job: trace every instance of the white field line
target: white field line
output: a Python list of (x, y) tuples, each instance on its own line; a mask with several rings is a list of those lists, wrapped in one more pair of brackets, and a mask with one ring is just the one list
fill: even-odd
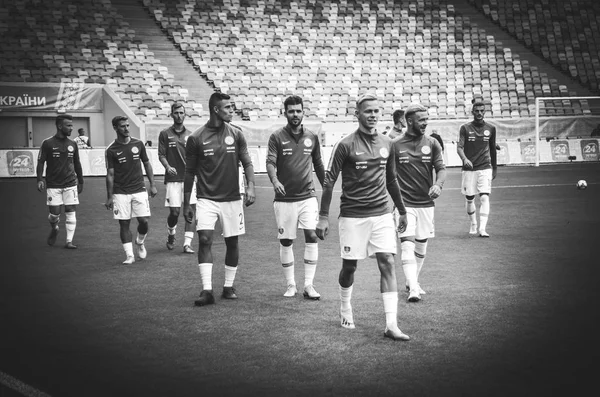
[(0, 372), (0, 384), (21, 394), (26, 397), (51, 397), (50, 395), (40, 391), (36, 389), (1, 371)]

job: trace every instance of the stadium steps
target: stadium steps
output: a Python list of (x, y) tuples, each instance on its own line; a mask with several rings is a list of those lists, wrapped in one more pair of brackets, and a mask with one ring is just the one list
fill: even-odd
[(479, 29), (484, 29), (488, 35), (493, 35), (496, 41), (501, 41), (504, 48), (510, 48), (513, 54), (518, 54), (521, 60), (527, 60), (531, 66), (537, 66), (539, 73), (545, 73), (549, 79), (556, 79), (559, 84), (563, 84), (568, 87), (570, 92), (575, 92), (577, 96), (597, 96), (588, 88), (584, 86), (576, 80), (564, 74), (543, 58), (539, 56), (526, 47), (499, 26), (496, 25), (476, 8), (466, 0), (453, 0), (452, 3), (456, 12), (469, 18), (472, 23), (476, 23)]
[(128, 22), (131, 29), (135, 30), (136, 37), (148, 46), (148, 51), (154, 53), (154, 57), (160, 60), (161, 65), (168, 68), (169, 73), (173, 75), (175, 84), (187, 89), (189, 94), (188, 99), (201, 104), (206, 108), (208, 105), (208, 100), (214, 89), (202, 78), (197, 70), (191, 65), (160, 28), (144, 7), (141, 1), (133, 0), (113, 0), (112, 4), (123, 17), (124, 21)]

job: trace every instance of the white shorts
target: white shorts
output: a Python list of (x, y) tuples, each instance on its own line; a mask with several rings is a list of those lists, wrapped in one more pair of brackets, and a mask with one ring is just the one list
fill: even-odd
[[(184, 182), (168, 182), (166, 185), (165, 207), (173, 207), (180, 208), (184, 201)], [(196, 183), (194, 182), (191, 193), (190, 198), (190, 204), (197, 204), (196, 189)]]
[(47, 198), (47, 206), (73, 205), (79, 205), (77, 185), (65, 188), (46, 188)]
[(199, 198), (196, 206), (197, 230), (213, 230), (218, 219), (221, 223), (224, 237), (229, 237), (241, 235), (245, 233), (245, 226), (242, 200), (226, 202), (219, 202), (203, 198)]
[(373, 256), (377, 253), (387, 253), (396, 254), (397, 249), (394, 220), (392, 213), (382, 215), (364, 218), (353, 218), (339, 217), (339, 232), (341, 255), (342, 259), (358, 260)]
[(278, 239), (296, 239), (296, 229), (315, 230), (318, 220), (318, 203), (316, 197), (312, 197), (301, 201), (290, 202), (274, 201), (273, 205), (278, 229)]
[(113, 211), (114, 219), (121, 220), (129, 220), (133, 218), (144, 217), (150, 217), (150, 209), (148, 192), (144, 191), (133, 194), (113, 194)]
[(468, 171), (462, 171), (462, 188), (461, 188), (463, 195), (468, 196), (473, 196), (484, 193), (491, 194), (492, 176), (492, 169), (484, 169), (486, 170)]
[[(405, 237), (409, 237), (414, 236), (418, 241), (435, 237), (434, 218), (434, 207), (406, 207), (407, 215), (407, 227), (405, 232), (398, 234), (398, 238)], [(394, 214), (396, 226), (398, 225), (399, 214), (396, 208)]]

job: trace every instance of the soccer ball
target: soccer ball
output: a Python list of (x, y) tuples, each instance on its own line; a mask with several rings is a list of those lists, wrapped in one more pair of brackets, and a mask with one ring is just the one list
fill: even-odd
[(582, 190), (586, 189), (587, 187), (587, 182), (584, 180), (579, 180), (577, 183), (577, 189)]

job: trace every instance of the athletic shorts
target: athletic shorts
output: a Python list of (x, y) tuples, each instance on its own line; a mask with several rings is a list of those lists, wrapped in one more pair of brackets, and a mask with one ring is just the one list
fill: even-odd
[[(435, 237), (434, 218), (434, 207), (406, 207), (407, 215), (407, 227), (405, 232), (397, 234), (399, 238), (413, 236), (418, 240), (428, 239)], [(399, 212), (395, 209), (394, 214), (396, 226), (398, 225), (399, 217)]]
[(113, 211), (114, 219), (121, 220), (129, 220), (133, 218), (143, 217), (147, 217), (151, 216), (150, 209), (148, 192), (145, 191), (132, 194), (113, 194)]
[(377, 253), (387, 253), (396, 254), (397, 249), (394, 220), (392, 213), (384, 214), (384, 215), (362, 218), (355, 218), (339, 217), (339, 232), (341, 255), (342, 259), (357, 260), (363, 259), (367, 257), (372, 257)]
[[(166, 190), (165, 207), (173, 207), (180, 208), (184, 201), (184, 182), (168, 182), (166, 185)], [(196, 195), (196, 183), (194, 182), (191, 193), (190, 198), (190, 204), (196, 204), (197, 200)]]
[(462, 188), (461, 188), (463, 195), (468, 196), (473, 196), (478, 194), (491, 193), (492, 177), (492, 169), (483, 169), (485, 170), (469, 171), (462, 171)]
[(46, 188), (47, 198), (47, 206), (73, 205), (79, 205), (77, 185), (65, 188)]
[(278, 229), (278, 239), (296, 239), (296, 229), (315, 230), (318, 220), (318, 204), (316, 196), (300, 201), (290, 202), (274, 201), (273, 205)]
[(242, 200), (231, 201), (227, 202), (219, 202), (203, 198), (199, 198), (196, 205), (197, 230), (213, 230), (218, 219), (221, 223), (224, 237), (229, 237), (241, 235), (245, 233), (245, 226)]

